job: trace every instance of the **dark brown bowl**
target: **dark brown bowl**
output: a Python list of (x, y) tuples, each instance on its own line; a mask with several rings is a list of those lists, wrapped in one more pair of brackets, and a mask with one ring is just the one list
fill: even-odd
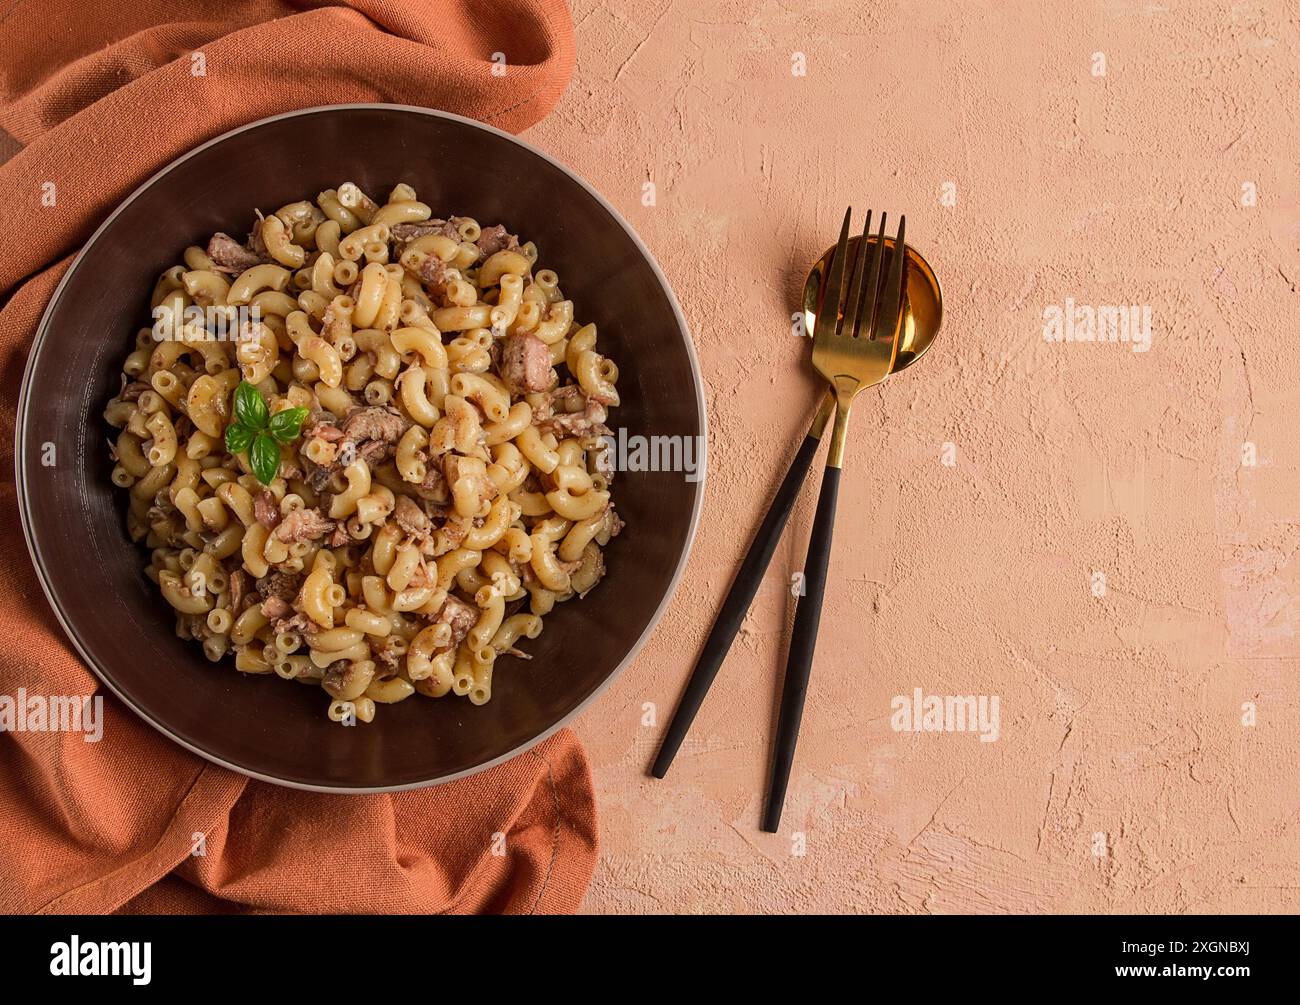
[[(103, 407), (118, 388), (120, 366), (137, 330), (149, 321), (149, 297), (157, 275), (216, 230), (244, 234), (255, 206), (267, 210), (351, 179), (375, 194), (406, 181), (438, 212), (502, 223), (540, 245), (543, 264), (557, 270), (582, 319), (597, 322), (602, 345), (619, 366), (622, 403), (612, 419), (630, 435), (690, 437), (702, 451), (706, 429), (700, 373), (683, 316), (655, 260), (618, 213), (586, 183), (548, 157), (510, 135), (460, 117), (411, 106), (351, 105), (301, 110), (253, 123), (203, 144), (144, 183), (95, 232), (57, 289), (38, 330), (27, 367), (16, 427), (16, 468), (26, 537), (48, 598), (77, 650), (108, 687), (159, 731), (212, 761), (261, 779), (301, 788), (365, 792), (427, 786), (480, 770), (533, 746), (571, 719), (632, 660), (663, 613), (684, 567), (699, 517), (704, 483), (677, 472), (619, 472), (614, 496), (628, 528), (607, 549), (607, 578), (584, 600), (558, 605), (538, 639), (527, 644), (534, 660), (502, 659), (488, 705), (418, 696), (382, 709), (373, 723), (344, 728), (326, 719), (324, 692), (271, 677), (244, 676), (229, 663), (209, 664), (197, 645), (175, 638), (172, 615), (142, 570), (148, 558), (124, 533), (125, 494), (111, 485)], [(54, 467), (41, 464), (48, 442), (56, 447)]]

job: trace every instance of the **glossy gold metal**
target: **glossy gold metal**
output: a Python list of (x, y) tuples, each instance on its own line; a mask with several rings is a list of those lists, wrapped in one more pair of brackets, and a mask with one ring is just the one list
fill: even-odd
[[(905, 305), (904, 316), (895, 362), (891, 370), (891, 376), (912, 365), (931, 347), (942, 326), (943, 298), (940, 284), (928, 261), (913, 247), (908, 245)], [(829, 260), (835, 249), (831, 245), (808, 272), (802, 292), (802, 307), (805, 329), (810, 335), (814, 330), (821, 297), (821, 291)], [(856, 254), (860, 238), (855, 235), (850, 242), (850, 253)], [(894, 238), (885, 238), (886, 248), (892, 253)], [(873, 243), (878, 239), (873, 234), (868, 240)]]
[[(895, 374), (916, 362), (932, 345), (942, 326), (943, 302), (941, 286), (931, 266), (914, 247), (907, 246), (906, 287), (903, 319), (898, 338), (898, 347), (890, 375)], [(833, 245), (814, 263), (806, 278), (802, 293), (802, 307), (805, 331), (811, 335), (814, 331), (830, 260), (837, 247)], [(809, 431), (809, 435), (820, 439), (835, 410), (836, 398), (833, 389), (829, 389)], [(849, 242), (850, 254), (857, 256), (861, 238), (855, 235)], [(895, 239), (886, 237), (885, 248), (892, 254)], [(873, 244), (878, 240), (875, 234), (866, 239)]]
[(894, 249), (885, 245), (886, 214), (881, 214), (878, 240), (867, 241), (871, 228), (870, 210), (856, 256), (849, 253), (850, 208), (845, 215), (837, 247), (828, 264), (822, 304), (814, 323), (813, 365), (832, 386), (836, 402), (835, 421), (827, 462), (828, 468), (842, 468), (848, 420), (854, 398), (865, 388), (874, 385), (887, 377), (896, 361), (897, 337), (903, 320), (905, 268), (905, 217), (901, 218)]

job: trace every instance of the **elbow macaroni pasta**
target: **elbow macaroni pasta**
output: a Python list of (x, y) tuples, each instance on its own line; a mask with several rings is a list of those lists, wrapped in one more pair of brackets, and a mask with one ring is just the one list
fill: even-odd
[[(602, 456), (608, 409), (618, 404), (617, 366), (599, 351), (595, 324), (579, 324), (553, 270), (537, 268), (537, 246), (469, 218), (437, 219), (409, 185), (397, 185), (384, 203), (348, 182), (258, 217), (247, 243), (216, 234), (205, 248), (190, 246), (154, 286), (152, 308), (171, 328), (139, 330), (123, 365), (123, 389), (107, 405), (113, 482), (128, 495), (128, 533), (149, 550), (148, 575), (175, 617), (177, 635), (200, 643), (209, 660), (322, 688), (329, 719), (349, 725), (374, 720), (379, 706), (421, 696), (465, 696), (475, 706), (491, 700), (493, 676), (505, 657), (529, 658), (516, 645), (537, 638), (553, 605), (590, 591), (604, 574), (604, 548), (621, 529)], [(231, 454), (225, 438), (240, 381), (254, 384), (272, 416), (290, 407), (308, 410), (300, 437), (281, 446), (280, 469), (268, 485), (258, 481), (246, 453)], [(218, 324), (235, 329), (233, 340), (211, 334)]]

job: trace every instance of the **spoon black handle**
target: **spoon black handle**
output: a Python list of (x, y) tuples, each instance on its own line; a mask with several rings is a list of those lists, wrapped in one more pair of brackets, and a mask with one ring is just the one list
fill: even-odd
[(820, 441), (821, 427), (825, 420), (820, 415), (795, 457), (759, 529), (727, 595), (666, 733), (650, 773), (658, 779), (665, 776), (726, 656), (758, 589), (808, 472)]
[(841, 470), (829, 464), (825, 470), (804, 569), (806, 594), (798, 600), (784, 680), (772, 771), (762, 829), (773, 834), (778, 830), (799, 732), (811, 666), (816, 644), (830, 554)]

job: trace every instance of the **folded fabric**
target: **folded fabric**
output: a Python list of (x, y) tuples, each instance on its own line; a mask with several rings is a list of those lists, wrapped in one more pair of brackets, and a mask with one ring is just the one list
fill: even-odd
[[(0, 413), (0, 702), (25, 695), (104, 695), (105, 724), (100, 742), (88, 743), (80, 732), (0, 731), (0, 911), (11, 913), (196, 912), (563, 912), (577, 908), (594, 870), (597, 835), (589, 766), (578, 740), (566, 730), (506, 764), (437, 788), (374, 796), (325, 795), (279, 788), (207, 763), (158, 734), (101, 688), (68, 645), (41, 592), (21, 534), (13, 472), (13, 425), (23, 368), (40, 315), (72, 255), (114, 206), (145, 178), (190, 148), (233, 127), (275, 113), (320, 104), (381, 101), (441, 108), (512, 130), (527, 128), (551, 108), (568, 82), (574, 58), (572, 26), (564, 0), (440, 0), (435, 4), (363, 0), (330, 3), (212, 0), (98, 5), (72, 0), (11, 0), (0, 15), (0, 190), (0, 231), (9, 236), (0, 260), (0, 345), (4, 358)], [(58, 188), (54, 206), (42, 205), (47, 182)]]

